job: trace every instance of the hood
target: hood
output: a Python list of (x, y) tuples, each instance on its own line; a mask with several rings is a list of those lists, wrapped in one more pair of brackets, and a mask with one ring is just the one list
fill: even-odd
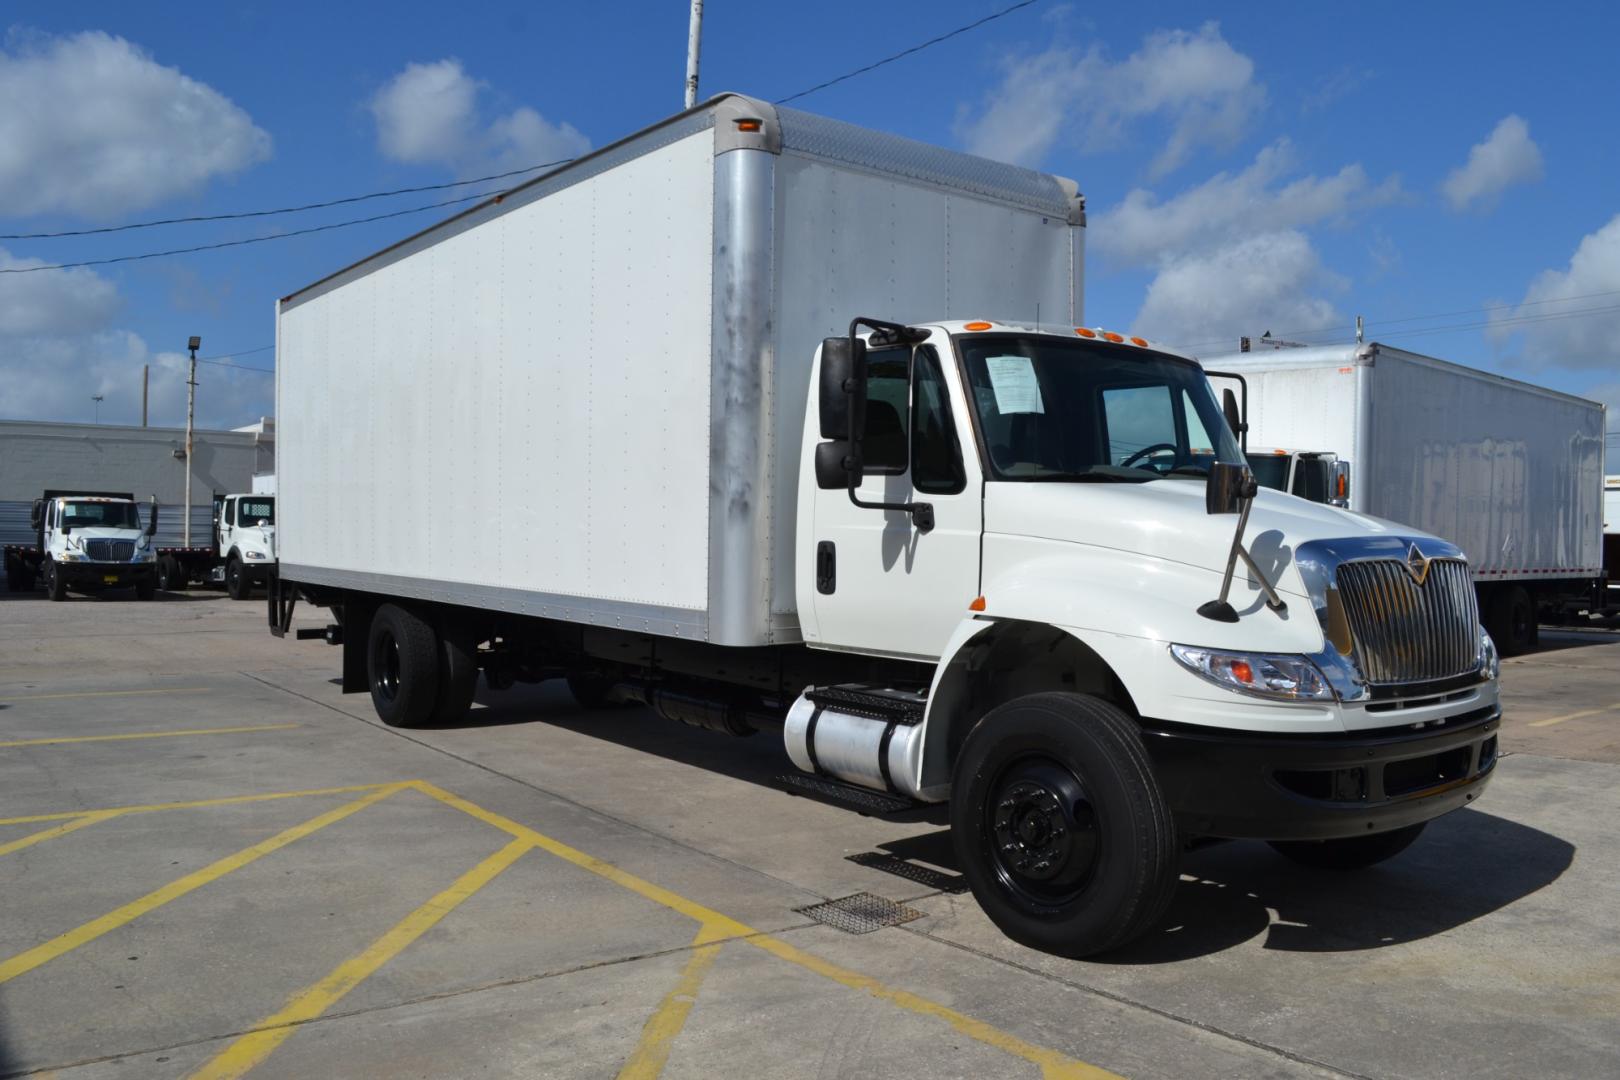
[(97, 526), (73, 527), (65, 539), (80, 542), (90, 539), (133, 540), (137, 541), (145, 534), (143, 529), (137, 529)]
[[(1206, 514), (1204, 483), (1190, 479), (1166, 479), (1142, 483), (993, 483), (986, 485), (985, 531), (1099, 546), (1188, 565), (1223, 574), (1239, 516)], [(1429, 534), (1380, 519), (1261, 488), (1252, 509), (1243, 540), (1256, 560), (1279, 587), (1302, 596), (1304, 586), (1297, 574), (1285, 574), (1300, 543), (1356, 537), (1393, 536), (1421, 539)]]

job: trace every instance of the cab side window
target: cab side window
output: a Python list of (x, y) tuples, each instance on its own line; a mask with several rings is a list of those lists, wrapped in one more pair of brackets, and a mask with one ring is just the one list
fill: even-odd
[(237, 500), (233, 499), (228, 499), (225, 503), (225, 523), (229, 526), (235, 526)]
[(899, 474), (905, 471), (908, 463), (907, 444), (910, 386), (910, 351), (906, 349), (887, 349), (868, 353), (868, 395), (865, 432), (862, 441), (865, 471), (882, 474)]
[(918, 351), (915, 366), (916, 377), (912, 431), (912, 462), (913, 486), (919, 492), (933, 494), (953, 494), (965, 488), (965, 474), (951, 412), (948, 390), (937, 355), (930, 348)]

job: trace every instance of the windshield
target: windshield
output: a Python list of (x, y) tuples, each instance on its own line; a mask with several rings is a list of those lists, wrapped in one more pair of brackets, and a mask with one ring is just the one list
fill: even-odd
[(1299, 461), (1292, 487), (1292, 494), (1313, 502), (1326, 503), (1329, 498), (1330, 481), (1333, 461), (1328, 457), (1306, 456)]
[(1248, 460), (1254, 477), (1260, 486), (1282, 491), (1287, 489), (1288, 473), (1291, 456), (1287, 454), (1274, 454), (1250, 451), (1256, 454)]
[(273, 498), (257, 497), (250, 499), (244, 498), (239, 501), (237, 520), (241, 525), (274, 524), (274, 502)]
[(1026, 481), (1094, 481), (1145, 482), (1172, 475), (1203, 477), (1213, 461), (1240, 463), (1244, 460), (1199, 366), (1147, 350), (1041, 337), (974, 335), (958, 339), (992, 479)]
[(130, 529), (139, 529), (136, 505), (126, 502), (104, 502), (70, 501), (63, 505), (62, 524), (70, 528), (99, 527)]

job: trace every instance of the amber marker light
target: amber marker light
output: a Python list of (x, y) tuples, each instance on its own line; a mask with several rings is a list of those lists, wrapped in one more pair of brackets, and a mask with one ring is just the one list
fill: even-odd
[(757, 132), (761, 130), (762, 126), (762, 122), (758, 120), (743, 119), (736, 121), (736, 125), (739, 131), (746, 132)]
[(984, 321), (976, 321), (964, 324), (964, 329), (970, 331), (984, 331), (992, 328), (992, 323)]
[(1148, 347), (1148, 341), (1140, 337), (1131, 337), (1129, 342), (1141, 347)]
[(1112, 332), (1105, 331), (1102, 336), (1107, 340), (1114, 343), (1123, 343), (1124, 339), (1122, 335)]
[(969, 611), (982, 612), (986, 610), (986, 601), (985, 597), (981, 595), (970, 602)]
[(1097, 334), (1092, 330), (1084, 328), (1075, 328), (1075, 332), (1078, 336), (1089, 339), (1093, 339), (1097, 337)]

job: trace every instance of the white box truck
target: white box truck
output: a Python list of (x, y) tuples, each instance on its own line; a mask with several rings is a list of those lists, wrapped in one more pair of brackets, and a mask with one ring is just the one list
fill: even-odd
[(671, 719), (733, 735), (777, 732), (806, 789), (895, 805), (948, 801), (961, 868), (983, 908), (1014, 939), (1069, 956), (1108, 950), (1145, 931), (1169, 903), (1183, 842), (1194, 837), (1258, 838), (1311, 865), (1365, 866), (1396, 854), (1434, 817), (1471, 803), (1493, 775), (1500, 718), (1496, 663), (1459, 550), (1438, 538), (1256, 489), (1231, 432), (1240, 420), (1193, 359), (1084, 324), (1080, 302), (1085, 214), (1074, 183), (727, 94), (501, 196), (281, 300), (278, 311), (279, 576), (271, 581), (270, 629), (285, 635), (299, 600), (331, 608), (325, 639), (342, 647), (343, 690), (367, 692), (388, 724), (451, 724), (466, 714), (480, 669), (488, 686), (564, 677), (584, 705), (636, 701)]
[[(1572, 614), (1601, 613), (1607, 602), (1603, 579), (1602, 514), (1604, 406), (1596, 402), (1371, 341), (1363, 344), (1273, 350), (1203, 358), (1208, 367), (1242, 375), (1247, 385), (1248, 442), (1283, 449), (1288, 459), (1319, 463), (1303, 472), (1308, 481), (1289, 490), (1317, 502), (1339, 496), (1342, 475), (1349, 509), (1440, 535), (1468, 553), (1486, 626), (1505, 655), (1519, 654), (1536, 646), (1538, 621), (1562, 621)], [(1277, 455), (1255, 453), (1257, 477), (1276, 467)]]

